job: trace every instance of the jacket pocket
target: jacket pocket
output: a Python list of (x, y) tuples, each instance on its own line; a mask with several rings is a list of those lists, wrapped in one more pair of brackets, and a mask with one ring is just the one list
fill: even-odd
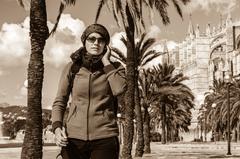
[(76, 112), (76, 110), (77, 106), (74, 104), (72, 104), (69, 109), (69, 114), (68, 115), (67, 122), (69, 122), (71, 118)]

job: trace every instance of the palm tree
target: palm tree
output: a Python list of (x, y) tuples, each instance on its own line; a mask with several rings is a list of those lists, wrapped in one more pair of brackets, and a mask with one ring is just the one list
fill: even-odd
[(233, 96), (232, 99), (233, 102), (231, 110), (231, 117), (232, 129), (235, 129), (236, 131), (236, 136), (235, 141), (238, 141), (240, 137), (240, 131), (239, 133), (240, 127), (240, 122), (239, 118), (240, 114), (240, 80), (236, 80), (234, 83), (233, 88), (231, 91)]
[[(207, 92), (205, 94), (204, 105), (207, 110), (206, 113), (206, 119), (208, 124), (208, 128), (207, 131), (210, 131), (212, 128), (212, 131), (220, 133), (218, 141), (219, 140), (223, 137), (221, 137), (224, 131), (224, 125), (223, 114), (224, 106), (226, 106), (226, 83), (223, 81), (219, 79), (220, 80), (214, 80), (213, 86), (209, 87), (211, 88), (209, 89), (213, 91)], [(215, 108), (212, 108), (213, 103), (217, 104)]]
[[(134, 63), (136, 57), (134, 47), (135, 32), (137, 33), (141, 31), (141, 27), (145, 28), (142, 13), (142, 9), (143, 9), (142, 5), (145, 4), (147, 8), (151, 8), (151, 9), (155, 8), (159, 13), (161, 17), (164, 24), (168, 24), (170, 21), (167, 12), (168, 2), (165, 0), (142, 0), (138, 1), (134, 0), (129, 1), (111, 0), (99, 0), (99, 7), (97, 11), (95, 22), (97, 22), (103, 5), (110, 1), (112, 5), (112, 12), (119, 25), (119, 20), (118, 15), (120, 15), (127, 37), (127, 72), (126, 74), (128, 82), (128, 89), (126, 93), (127, 94), (126, 103), (126, 123), (125, 127), (129, 131), (124, 133), (125, 138), (123, 147), (122, 154), (123, 158), (132, 158), (131, 155), (133, 136), (133, 128), (134, 130), (133, 121), (134, 98), (135, 86), (134, 82), (135, 74)], [(182, 17), (182, 13), (178, 1), (174, 0), (171, 0), (176, 8), (180, 16)], [(182, 4), (186, 4), (191, 0), (181, 0)]]
[[(179, 130), (186, 132), (190, 131), (189, 130), (188, 127), (191, 123), (191, 110), (194, 106), (192, 96), (189, 97), (189, 95), (183, 91), (181, 95), (175, 95), (169, 94), (165, 100), (166, 110), (166, 115), (167, 141), (173, 142), (179, 139)], [(160, 121), (162, 121), (162, 115), (163, 113), (158, 100), (157, 100), (153, 106), (152, 106), (150, 111), (151, 113), (151, 120), (155, 121), (156, 123), (154, 124), (159, 125)], [(191, 91), (190, 94), (191, 96)]]
[[(182, 101), (189, 102), (188, 106), (193, 106), (193, 104), (191, 104), (194, 99), (194, 97), (192, 93), (190, 88), (189, 88), (181, 82), (188, 79), (187, 77), (186, 77), (181, 73), (174, 75), (173, 74), (174, 69), (175, 69), (173, 65), (169, 65), (166, 63), (162, 64), (164, 65), (159, 64), (158, 67), (154, 67), (154, 74), (156, 74), (155, 80), (157, 80), (153, 83), (155, 84), (155, 91), (158, 95), (159, 106), (160, 106), (162, 114), (161, 120), (162, 122), (162, 143), (165, 144), (166, 142), (166, 123), (166, 106), (172, 106), (168, 104), (170, 99), (172, 99), (172, 95), (175, 99), (179, 99), (179, 101), (177, 102)], [(167, 109), (171, 109), (170, 107)]]
[(152, 74), (150, 69), (146, 70), (143, 70), (140, 75), (139, 82), (142, 101), (142, 104), (144, 112), (143, 111), (144, 116), (143, 121), (144, 121), (143, 125), (144, 129), (143, 133), (144, 135), (144, 153), (151, 153), (150, 142), (150, 115), (148, 109), (157, 99), (157, 95), (155, 94), (154, 93), (153, 89), (154, 75)]
[[(138, 84), (139, 78), (139, 72), (144, 66), (155, 58), (162, 54), (162, 53), (149, 49), (154, 43), (156, 39), (151, 38), (145, 39), (146, 35), (147, 34), (142, 34), (140, 40), (136, 42), (135, 49), (136, 54), (137, 58), (135, 58), (135, 76), (136, 74), (135, 83), (136, 87), (135, 88), (135, 97), (134, 95), (135, 101), (135, 110), (137, 129), (137, 142), (135, 154), (135, 157), (142, 157), (144, 150), (144, 144), (143, 129), (143, 125), (141, 108), (139, 92)], [(126, 59), (123, 52), (120, 50), (116, 48), (112, 48), (113, 52), (117, 53), (116, 54), (112, 54), (114, 58), (115, 58), (119, 61), (125, 64), (126, 63)], [(127, 43), (126, 39), (122, 37), (121, 40), (125, 45), (126, 47)]]
[(30, 26), (31, 48), (31, 54), (29, 63), (28, 68), (28, 84), (27, 115), (25, 133), (21, 156), (22, 159), (27, 159), (31, 158), (38, 159), (42, 158), (42, 102), (41, 104), (42, 96), (42, 87), (44, 70), (43, 57), (43, 51), (45, 44), (47, 38), (49, 34), (47, 24), (47, 15), (46, 11), (45, 0), (41, 1), (42, 0), (31, 0), (30, 17)]
[[(28, 86), (27, 109), (27, 114), (25, 132), (24, 140), (22, 148), (21, 157), (23, 159), (42, 159), (42, 143), (43, 145), (42, 138), (42, 87), (44, 71), (43, 52), (46, 41), (49, 36), (49, 30), (47, 26), (47, 16), (45, 0), (31, 0), (30, 7), (30, 30), (31, 48), (31, 52), (30, 59), (28, 67)], [(25, 7), (22, 0), (18, 0), (19, 4), (23, 7)], [(66, 4), (70, 4), (69, 0)]]

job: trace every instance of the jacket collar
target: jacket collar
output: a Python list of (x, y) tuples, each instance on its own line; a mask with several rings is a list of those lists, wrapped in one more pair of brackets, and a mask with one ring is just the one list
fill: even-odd
[(102, 69), (104, 66), (101, 60), (102, 56), (103, 55), (95, 56), (94, 56), (87, 54), (86, 49), (83, 47), (81, 47), (70, 55), (71, 59), (72, 59), (73, 63), (78, 63), (89, 70), (89, 71), (94, 72)]

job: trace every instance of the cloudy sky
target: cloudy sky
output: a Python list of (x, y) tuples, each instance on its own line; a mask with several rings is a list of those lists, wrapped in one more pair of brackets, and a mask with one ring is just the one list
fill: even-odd
[[(29, 31), (29, 13), (18, 6), (16, 0), (1, 0), (0, 3), (0, 103), (5, 102), (11, 104), (26, 105), (26, 98), (27, 92), (26, 88), (27, 82), (27, 67), (29, 59), (30, 50)], [(69, 60), (69, 54), (81, 46), (80, 37), (83, 29), (94, 21), (97, 5), (97, 1), (82, 0), (78, 0), (74, 7), (69, 7), (65, 10), (61, 20), (56, 34), (48, 39), (44, 52), (45, 72), (43, 88), (43, 107), (50, 108), (57, 90), (57, 85), (62, 68)], [(234, 21), (240, 20), (240, 8), (240, 4), (239, 0), (192, 0), (193, 2), (183, 8), (183, 20), (179, 17), (172, 6), (169, 7), (169, 13), (171, 24), (167, 26), (162, 25), (157, 13), (154, 13), (155, 17), (153, 26), (151, 26), (147, 16), (145, 17), (148, 28), (149, 35), (160, 40), (166, 39), (170, 41), (169, 47), (175, 46), (177, 42), (181, 42), (186, 37), (189, 21), (189, 14), (192, 13), (192, 21), (194, 26), (199, 25), (201, 30), (205, 32), (205, 28), (208, 23), (217, 27), (221, 19), (225, 20), (229, 12), (230, 13)], [(105, 25), (109, 30), (112, 37), (112, 45), (120, 47), (121, 45), (118, 39), (123, 34), (121, 28), (118, 28), (110, 12), (109, 12), (105, 6), (98, 22)], [(57, 15), (59, 2), (61, 0), (47, 0), (48, 24), (51, 29)]]

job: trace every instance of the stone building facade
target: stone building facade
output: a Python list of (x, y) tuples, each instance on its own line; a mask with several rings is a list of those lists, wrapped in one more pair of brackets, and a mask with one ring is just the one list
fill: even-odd
[(169, 54), (162, 59), (168, 59), (170, 63), (176, 65), (176, 70), (182, 72), (191, 79), (186, 82), (186, 83), (192, 90), (195, 96), (195, 105), (196, 103), (195, 111), (193, 111), (193, 123), (197, 123), (197, 116), (198, 110), (203, 102), (204, 98), (204, 93), (209, 91), (209, 86), (212, 85), (214, 77), (216, 79), (223, 78), (226, 72), (226, 71), (230, 71), (234, 75), (240, 74), (240, 21), (233, 21), (230, 15), (216, 27), (211, 27), (210, 24), (206, 24), (205, 30), (201, 30), (199, 26), (194, 27), (190, 19), (188, 31), (186, 38), (181, 42), (178, 45), (174, 50), (168, 52)]

